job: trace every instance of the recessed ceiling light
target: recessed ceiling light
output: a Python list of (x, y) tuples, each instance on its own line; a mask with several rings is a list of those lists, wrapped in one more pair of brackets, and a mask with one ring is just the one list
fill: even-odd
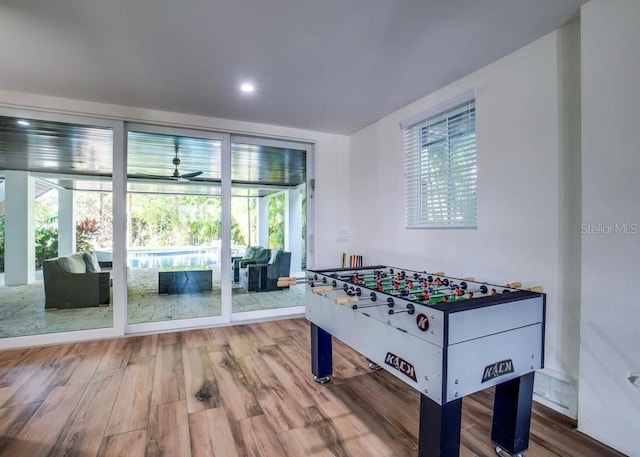
[(28, 121), (20, 119), (21, 120), (17, 120), (17, 124), (21, 126), (28, 126), (31, 124)]
[(246, 83), (242, 83), (240, 87), (241, 92), (246, 93), (252, 93), (255, 91), (255, 87), (252, 83), (244, 82)]

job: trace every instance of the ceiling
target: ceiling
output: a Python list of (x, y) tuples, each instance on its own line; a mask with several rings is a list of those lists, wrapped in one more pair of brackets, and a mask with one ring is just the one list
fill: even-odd
[[(560, 27), (576, 15), (583, 0), (187, 0), (177, 1), (149, 0), (1, 0), (0, 5), (0, 90), (18, 91), (221, 118), (295, 127), (333, 133), (351, 134), (402, 107), (478, 69)], [(256, 84), (256, 92), (249, 96), (236, 90), (244, 79)]]
[[(19, 125), (24, 119), (0, 116), (0, 181), (2, 170), (23, 170), (33, 172), (54, 186), (67, 189), (112, 191), (113, 132), (108, 128), (29, 119), (27, 125)], [(133, 192), (220, 195), (222, 146), (219, 140), (153, 133), (129, 131), (127, 141), (127, 162), (128, 190)], [(237, 143), (231, 143), (231, 170), (232, 194), (236, 196), (263, 196), (306, 183), (306, 151), (291, 148)]]

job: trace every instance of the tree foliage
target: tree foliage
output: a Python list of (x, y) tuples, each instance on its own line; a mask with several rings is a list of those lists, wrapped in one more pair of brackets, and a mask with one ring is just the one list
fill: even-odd
[(269, 248), (274, 249), (278, 248), (280, 249), (284, 249), (285, 234), (285, 226), (284, 222), (285, 212), (285, 203), (286, 201), (284, 193), (281, 193), (269, 199)]

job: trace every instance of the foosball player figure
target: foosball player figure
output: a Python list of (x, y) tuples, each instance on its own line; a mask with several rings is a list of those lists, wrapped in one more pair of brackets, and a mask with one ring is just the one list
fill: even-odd
[(427, 290), (423, 290), (422, 295), (422, 300), (427, 301), (429, 301), (431, 297), (430, 296), (429, 292)]
[(462, 289), (458, 286), (456, 286), (454, 292), (456, 296), (457, 297), (461, 297), (464, 293)]

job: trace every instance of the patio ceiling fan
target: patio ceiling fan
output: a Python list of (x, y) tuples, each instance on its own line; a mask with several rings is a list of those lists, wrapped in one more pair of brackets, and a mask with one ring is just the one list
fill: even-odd
[(157, 175), (138, 173), (130, 177), (146, 178), (163, 180), (190, 181), (204, 173), (203, 171), (197, 171), (185, 173), (181, 173), (179, 167), (181, 164), (181, 160), (179, 156), (180, 145), (177, 138), (174, 143), (174, 152), (175, 154), (172, 161), (174, 168), (173, 172), (169, 175)]
[(180, 173), (179, 168), (178, 168), (181, 163), (181, 159), (179, 157), (179, 143), (176, 139), (175, 143), (175, 156), (172, 160), (173, 166), (174, 164), (174, 169), (173, 174), (168, 178), (179, 180), (190, 180), (204, 173), (202, 171), (198, 171), (186, 173)]

